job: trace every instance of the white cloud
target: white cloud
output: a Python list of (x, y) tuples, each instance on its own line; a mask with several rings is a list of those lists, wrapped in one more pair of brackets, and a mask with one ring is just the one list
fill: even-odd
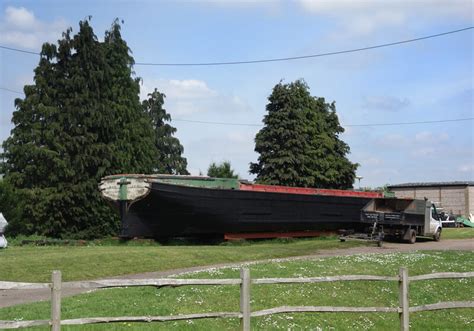
[[(145, 77), (141, 89), (141, 97), (142, 101), (155, 88), (166, 95), (164, 107), (171, 115), (173, 120), (183, 119), (201, 121), (241, 123), (251, 122), (248, 118), (251, 114), (250, 107), (245, 100), (236, 95), (224, 93), (209, 85), (206, 81), (195, 79), (149, 79)], [(248, 174), (248, 163), (256, 158), (253, 151), (254, 147), (254, 137), (260, 127), (244, 127), (189, 123), (178, 121), (171, 122), (178, 130), (176, 135), (184, 147), (184, 154), (188, 161), (188, 170), (194, 175), (201, 173), (206, 174), (210, 162), (220, 162), (228, 159), (237, 173), (244, 178), (253, 178)]]
[(384, 163), (382, 159), (375, 157), (369, 157), (363, 161), (365, 165), (372, 166), (378, 166), (383, 164)]
[(409, 143), (409, 139), (403, 135), (399, 134), (387, 134), (377, 138), (376, 143), (378, 145), (382, 147), (393, 147), (397, 148), (405, 146)]
[(168, 80), (170, 81), (162, 80), (157, 88), (162, 89), (166, 91), (167, 97), (171, 98), (190, 99), (214, 97), (217, 96), (217, 92), (210, 89), (204, 81), (189, 79), (191, 80)]
[(12, 7), (7, 7), (5, 11), (5, 19), (6, 23), (13, 27), (16, 27), (20, 29), (30, 29), (35, 27), (36, 21), (33, 13), (29, 11), (23, 7), (18, 8)]
[(437, 149), (436, 149), (433, 147), (417, 147), (417, 148), (411, 151), (410, 154), (412, 157), (419, 158), (423, 158), (428, 156), (432, 156), (436, 155)]
[(427, 144), (433, 144), (449, 140), (449, 136), (448, 133), (444, 132), (438, 132), (435, 134), (432, 132), (427, 131), (423, 131), (418, 133), (415, 135), (415, 141), (420, 143)]
[(363, 106), (368, 109), (388, 111), (396, 112), (408, 106), (411, 102), (406, 98), (401, 98), (390, 96), (370, 96), (365, 98)]
[(349, 0), (299, 0), (300, 4), (305, 11), (312, 14), (327, 17), (338, 21), (343, 29), (338, 33), (343, 33), (347, 36), (366, 36), (386, 27), (397, 27), (402, 26), (412, 20), (421, 21), (423, 20), (440, 22), (440, 20), (453, 18), (459, 22), (471, 22), (473, 13), (473, 5), (471, 0), (420, 0), (416, 1), (410, 0), (367, 0), (363, 1)]
[(386, 0), (382, 1), (376, 0), (366, 0), (362, 1), (348, 0), (299, 0), (300, 5), (307, 11), (316, 14), (329, 15), (334, 17), (347, 16), (364, 13), (368, 16), (377, 16), (376, 20), (383, 17), (390, 24), (400, 22), (400, 18), (412, 15), (422, 15), (432, 17), (447, 16), (460, 18), (470, 20), (473, 8), (471, 0), (415, 0)]
[[(395, 134), (391, 133), (380, 136), (375, 139), (375, 144), (382, 147), (388, 147), (400, 149), (405, 149), (406, 147), (410, 147), (415, 150), (414, 155), (421, 154), (425, 155), (432, 154), (428, 147), (435, 145), (439, 147), (441, 143), (449, 142), (450, 138), (449, 134), (446, 132), (441, 132), (421, 131), (413, 135), (404, 135), (396, 133)], [(422, 148), (424, 152), (418, 153)]]
[[(466, 164), (459, 167), (459, 171), (463, 173), (471, 173), (469, 174), (474, 175), (474, 164), (470, 163), (472, 164)], [(473, 161), (474, 163), (474, 160)]]
[(226, 129), (227, 132), (209, 137), (197, 139), (184, 143), (186, 155), (188, 158), (190, 172), (193, 174), (198, 174), (200, 169), (201, 173), (206, 173), (208, 167), (211, 162), (215, 162), (230, 161), (232, 167), (241, 178), (252, 179), (253, 175), (248, 174), (249, 166), (249, 162), (257, 160), (257, 156), (254, 150), (254, 141), (255, 133), (253, 128), (236, 128), (231, 130)]
[(383, 25), (398, 25), (404, 23), (406, 18), (403, 11), (394, 10), (393, 6), (394, 2), (386, 1), (382, 2), (376, 1), (353, 1), (351, 0), (325, 1), (300, 0), (300, 3), (305, 10), (317, 15), (326, 16), (336, 19), (342, 19), (353, 34), (360, 35), (370, 34), (376, 29)]
[(166, 95), (165, 104), (165, 108), (174, 115), (183, 116), (198, 113), (219, 112), (217, 113), (242, 112), (251, 108), (247, 103), (237, 96), (220, 93), (210, 88), (207, 83), (201, 80), (190, 79), (184, 80), (177, 80), (173, 79), (169, 80), (161, 79), (156, 80), (152, 79), (143, 79), (143, 85), (141, 88), (141, 100), (145, 99), (155, 88)]
[(33, 12), (23, 7), (16, 7), (8, 6), (5, 10), (4, 16), (0, 22), (0, 43), (21, 48), (38, 50), (44, 42), (54, 42), (61, 37), (61, 33), (67, 29), (67, 24), (65, 20), (59, 19), (52, 22), (44, 22), (36, 18)]
[(209, 6), (219, 7), (224, 9), (239, 10), (246, 11), (251, 9), (263, 11), (267, 14), (272, 15), (277, 15), (281, 13), (284, 7), (284, 0), (191, 0), (190, 2), (198, 3), (202, 5)]
[(249, 131), (232, 131), (228, 132), (227, 137), (227, 138), (230, 142), (237, 143), (241, 143), (245, 144), (245, 143), (249, 144), (249, 146), (253, 147), (254, 143), (255, 136), (258, 130), (256, 128), (255, 132)]

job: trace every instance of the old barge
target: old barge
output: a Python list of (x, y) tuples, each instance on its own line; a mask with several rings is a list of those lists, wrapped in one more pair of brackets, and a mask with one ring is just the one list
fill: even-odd
[(122, 227), (121, 237), (149, 237), (153, 238), (187, 236), (221, 236), (225, 234), (278, 233), (313, 231), (327, 231), (350, 228), (361, 228), (360, 211), (371, 199), (381, 197), (382, 193), (290, 187), (254, 184), (236, 179), (226, 179), (195, 176), (157, 175), (116, 175), (103, 178), (99, 186), (102, 196), (114, 204), (120, 212)]

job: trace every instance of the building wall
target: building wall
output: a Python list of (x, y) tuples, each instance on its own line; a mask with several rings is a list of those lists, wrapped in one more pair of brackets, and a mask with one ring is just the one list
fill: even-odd
[(426, 198), (432, 201), (440, 203), (443, 211), (457, 215), (465, 215), (469, 216), (469, 211), (474, 214), (474, 187), (464, 186), (449, 186), (441, 187), (423, 187), (401, 188), (391, 188), (396, 197), (404, 197), (421, 199)]
[(468, 194), (468, 207), (469, 211), (467, 214), (468, 217), (470, 212), (472, 214), (474, 215), (474, 186), (469, 186), (468, 188), (467, 186)]

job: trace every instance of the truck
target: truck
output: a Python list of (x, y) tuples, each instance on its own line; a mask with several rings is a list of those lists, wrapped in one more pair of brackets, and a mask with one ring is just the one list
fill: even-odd
[(417, 237), (429, 237), (436, 241), (440, 240), (442, 229), (442, 220), (438, 213), (434, 202), (424, 199), (425, 200), (406, 198), (373, 198), (361, 210), (360, 220), (364, 229), (364, 233), (343, 233), (340, 238), (343, 241), (352, 238), (374, 240), (378, 242), (380, 247), (383, 240), (387, 237), (396, 238), (412, 244), (416, 242)]

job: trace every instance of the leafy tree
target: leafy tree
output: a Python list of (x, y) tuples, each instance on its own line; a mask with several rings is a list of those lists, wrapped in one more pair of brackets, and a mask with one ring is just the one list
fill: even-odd
[(163, 107), (165, 95), (159, 92), (155, 89), (154, 92), (150, 93), (148, 99), (142, 102), (142, 106), (144, 110), (150, 117), (154, 130), (154, 143), (157, 150), (157, 156), (153, 165), (153, 171), (157, 173), (172, 174), (177, 174), (188, 175), (187, 166), (187, 160), (182, 155), (184, 149), (179, 140), (173, 136), (177, 130), (166, 122), (171, 122), (171, 115), (167, 113)]
[(336, 112), (335, 103), (326, 103), (324, 98), (319, 98), (311, 96), (307, 85), (302, 79), (288, 84), (278, 83), (273, 89), (266, 107), (267, 113), (264, 118), (264, 127), (257, 133), (255, 151), (260, 154), (258, 162), (250, 164), (250, 173), (257, 175), (256, 182), (279, 185), (326, 188), (339, 188), (343, 189), (352, 187), (358, 165), (350, 162), (346, 156), (350, 150), (348, 145), (338, 138), (344, 130), (340, 125)]
[(9, 223), (7, 229), (8, 234), (14, 235), (21, 232), (21, 198), (17, 192), (15, 191), (13, 187), (7, 180), (0, 178), (0, 214), (1, 212)]
[(45, 43), (42, 48), (39, 64), (35, 70), (34, 85), (24, 86), (25, 98), (15, 100), (16, 110), (13, 115), (14, 127), (10, 137), (4, 142), (5, 176), (24, 199), (22, 218), (22, 232), (27, 234), (36, 233), (49, 236), (91, 238), (115, 233), (118, 229), (118, 217), (101, 198), (97, 186), (101, 177), (114, 173), (131, 172), (143, 173), (151, 171), (156, 154), (152, 126), (139, 101), (139, 82), (132, 77), (133, 59), (124, 40), (120, 37), (120, 26), (116, 20), (106, 34), (104, 42), (99, 42), (88, 20), (79, 22), (79, 32), (71, 36), (72, 29), (67, 30), (57, 45)]
[(207, 176), (211, 177), (222, 178), (238, 178), (238, 174), (235, 174), (233, 169), (231, 169), (231, 163), (228, 161), (224, 161), (223, 163), (217, 164), (214, 162), (210, 164), (208, 169), (207, 172)]

